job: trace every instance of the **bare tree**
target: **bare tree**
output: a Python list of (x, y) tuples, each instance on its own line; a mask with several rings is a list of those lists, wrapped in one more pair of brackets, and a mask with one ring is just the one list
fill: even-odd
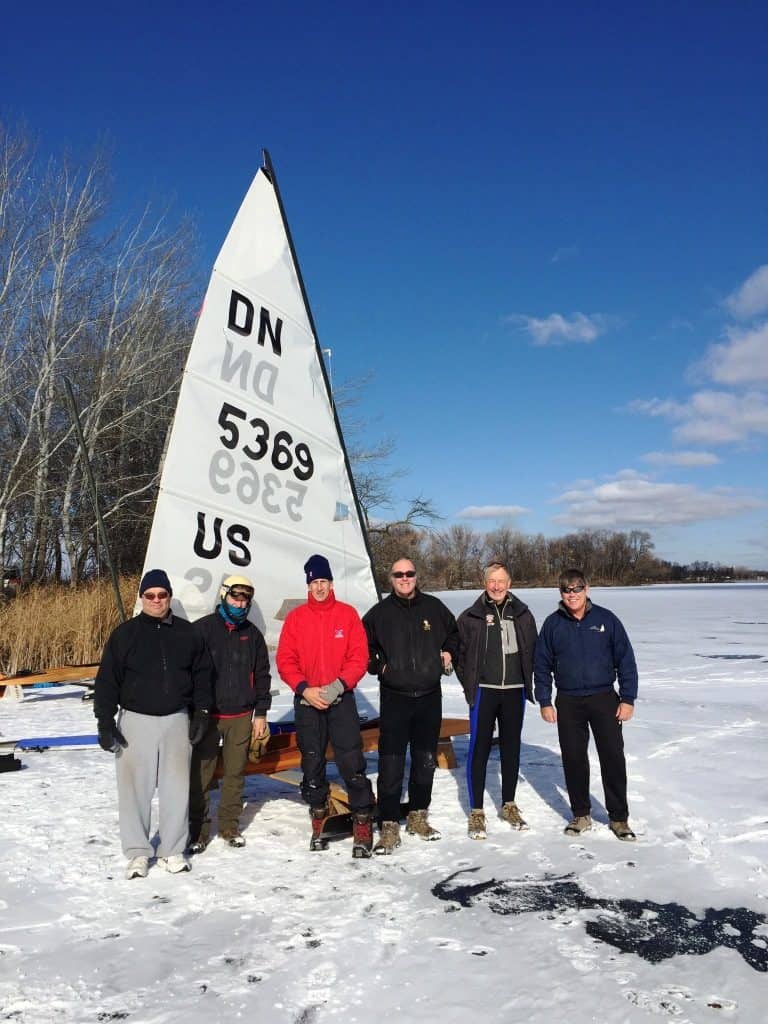
[(76, 581), (96, 557), (93, 511), (83, 489), (83, 467), (62, 398), (61, 379), (65, 374), (73, 380), (82, 414), (87, 447), (103, 485), (106, 512), (117, 528), (135, 534), (137, 543), (128, 549), (129, 570), (141, 559), (155, 496), (159, 458), (173, 410), (183, 359), (193, 330), (189, 226), (171, 228), (147, 209), (134, 221), (105, 233), (101, 223), (107, 208), (104, 163), (98, 156), (83, 166), (52, 160), (41, 170), (27, 136), (0, 128), (0, 379), (3, 407), (0, 419), (0, 555), (19, 559), (25, 581), (56, 575)]

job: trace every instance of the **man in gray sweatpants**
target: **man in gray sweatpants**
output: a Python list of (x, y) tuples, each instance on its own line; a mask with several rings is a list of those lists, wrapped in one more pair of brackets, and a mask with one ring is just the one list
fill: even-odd
[(152, 797), (158, 789), (160, 844), (157, 851), (158, 863), (172, 873), (190, 870), (185, 851), (188, 838), (189, 779), (192, 746), (204, 736), (212, 703), (213, 666), (203, 640), (190, 623), (170, 613), (172, 591), (169, 578), (163, 570), (149, 570), (142, 579), (139, 592), (143, 609), (139, 615), (115, 628), (107, 641), (95, 682), (94, 706), (101, 748), (115, 754), (121, 841), (127, 861), (126, 878), (146, 877), (154, 851), (149, 837)]

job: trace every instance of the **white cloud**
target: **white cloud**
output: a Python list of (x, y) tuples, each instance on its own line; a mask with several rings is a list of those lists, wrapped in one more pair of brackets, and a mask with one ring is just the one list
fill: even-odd
[(718, 464), (721, 460), (714, 453), (703, 451), (683, 451), (666, 452), (660, 451), (648, 452), (640, 457), (645, 461), (657, 465), (700, 466), (708, 466)]
[(485, 506), (468, 506), (457, 513), (457, 518), (472, 519), (491, 519), (512, 518), (521, 515), (529, 510), (525, 507), (514, 505), (487, 505)]
[(729, 328), (725, 331), (729, 340), (725, 343), (711, 346), (701, 365), (714, 382), (728, 386), (753, 385), (768, 381), (768, 321), (753, 329)]
[(768, 311), (768, 264), (761, 266), (750, 275), (744, 283), (729, 296), (725, 301), (726, 306), (735, 317), (742, 319), (747, 319)]
[(580, 252), (579, 248), (576, 244), (571, 245), (558, 248), (553, 255), (550, 262), (555, 263), (561, 262), (565, 260), (577, 257)]
[(529, 335), (536, 346), (559, 345), (571, 343), (591, 343), (606, 332), (610, 325), (610, 318), (602, 313), (587, 315), (577, 312), (567, 317), (555, 312), (544, 318), (539, 318), (522, 315), (513, 315), (507, 319), (517, 323)]
[(703, 390), (693, 394), (686, 403), (655, 399), (631, 402), (628, 407), (631, 411), (653, 416), (661, 416), (676, 422), (673, 435), (678, 442), (714, 445), (746, 441), (753, 436), (768, 435), (768, 394), (760, 391), (752, 391), (741, 394), (711, 390)]
[(679, 441), (703, 444), (723, 444), (744, 441), (754, 435), (768, 435), (768, 394), (754, 391), (739, 395), (718, 391), (701, 391), (694, 394), (684, 408), (682, 422), (674, 429), (673, 434)]
[(689, 485), (656, 482), (636, 476), (613, 480), (588, 489), (567, 491), (555, 500), (566, 507), (564, 512), (554, 517), (554, 521), (571, 527), (616, 529), (656, 527), (692, 523), (707, 520), (729, 518), (765, 505), (763, 501), (751, 495), (724, 488), (705, 490)]

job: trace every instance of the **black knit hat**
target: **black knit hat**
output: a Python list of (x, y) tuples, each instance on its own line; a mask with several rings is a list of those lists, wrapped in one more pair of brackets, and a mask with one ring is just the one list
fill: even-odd
[(308, 559), (304, 566), (304, 570), (306, 574), (306, 582), (308, 586), (314, 580), (321, 579), (333, 581), (333, 577), (328, 560), (323, 555), (315, 554)]
[(165, 588), (171, 596), (172, 590), (169, 578), (166, 572), (161, 569), (154, 569), (146, 572), (141, 581), (139, 589), (139, 596), (142, 596), (146, 590), (154, 587)]

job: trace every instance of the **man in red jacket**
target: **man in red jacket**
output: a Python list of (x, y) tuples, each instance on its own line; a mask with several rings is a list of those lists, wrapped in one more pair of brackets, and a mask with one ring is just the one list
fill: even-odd
[(359, 616), (354, 607), (336, 600), (331, 569), (327, 558), (317, 554), (310, 557), (304, 567), (308, 589), (307, 603), (290, 612), (283, 625), (277, 651), (277, 667), (281, 678), (293, 691), (297, 741), (302, 757), (302, 796), (309, 805), (312, 824), (311, 850), (324, 849), (322, 834), (324, 821), (329, 815), (325, 752), (329, 739), (333, 747), (336, 763), (347, 788), (353, 819), (353, 857), (370, 857), (372, 848), (372, 812), (374, 800), (371, 784), (366, 776), (359, 719), (353, 690), (368, 668), (368, 649), (366, 635)]

